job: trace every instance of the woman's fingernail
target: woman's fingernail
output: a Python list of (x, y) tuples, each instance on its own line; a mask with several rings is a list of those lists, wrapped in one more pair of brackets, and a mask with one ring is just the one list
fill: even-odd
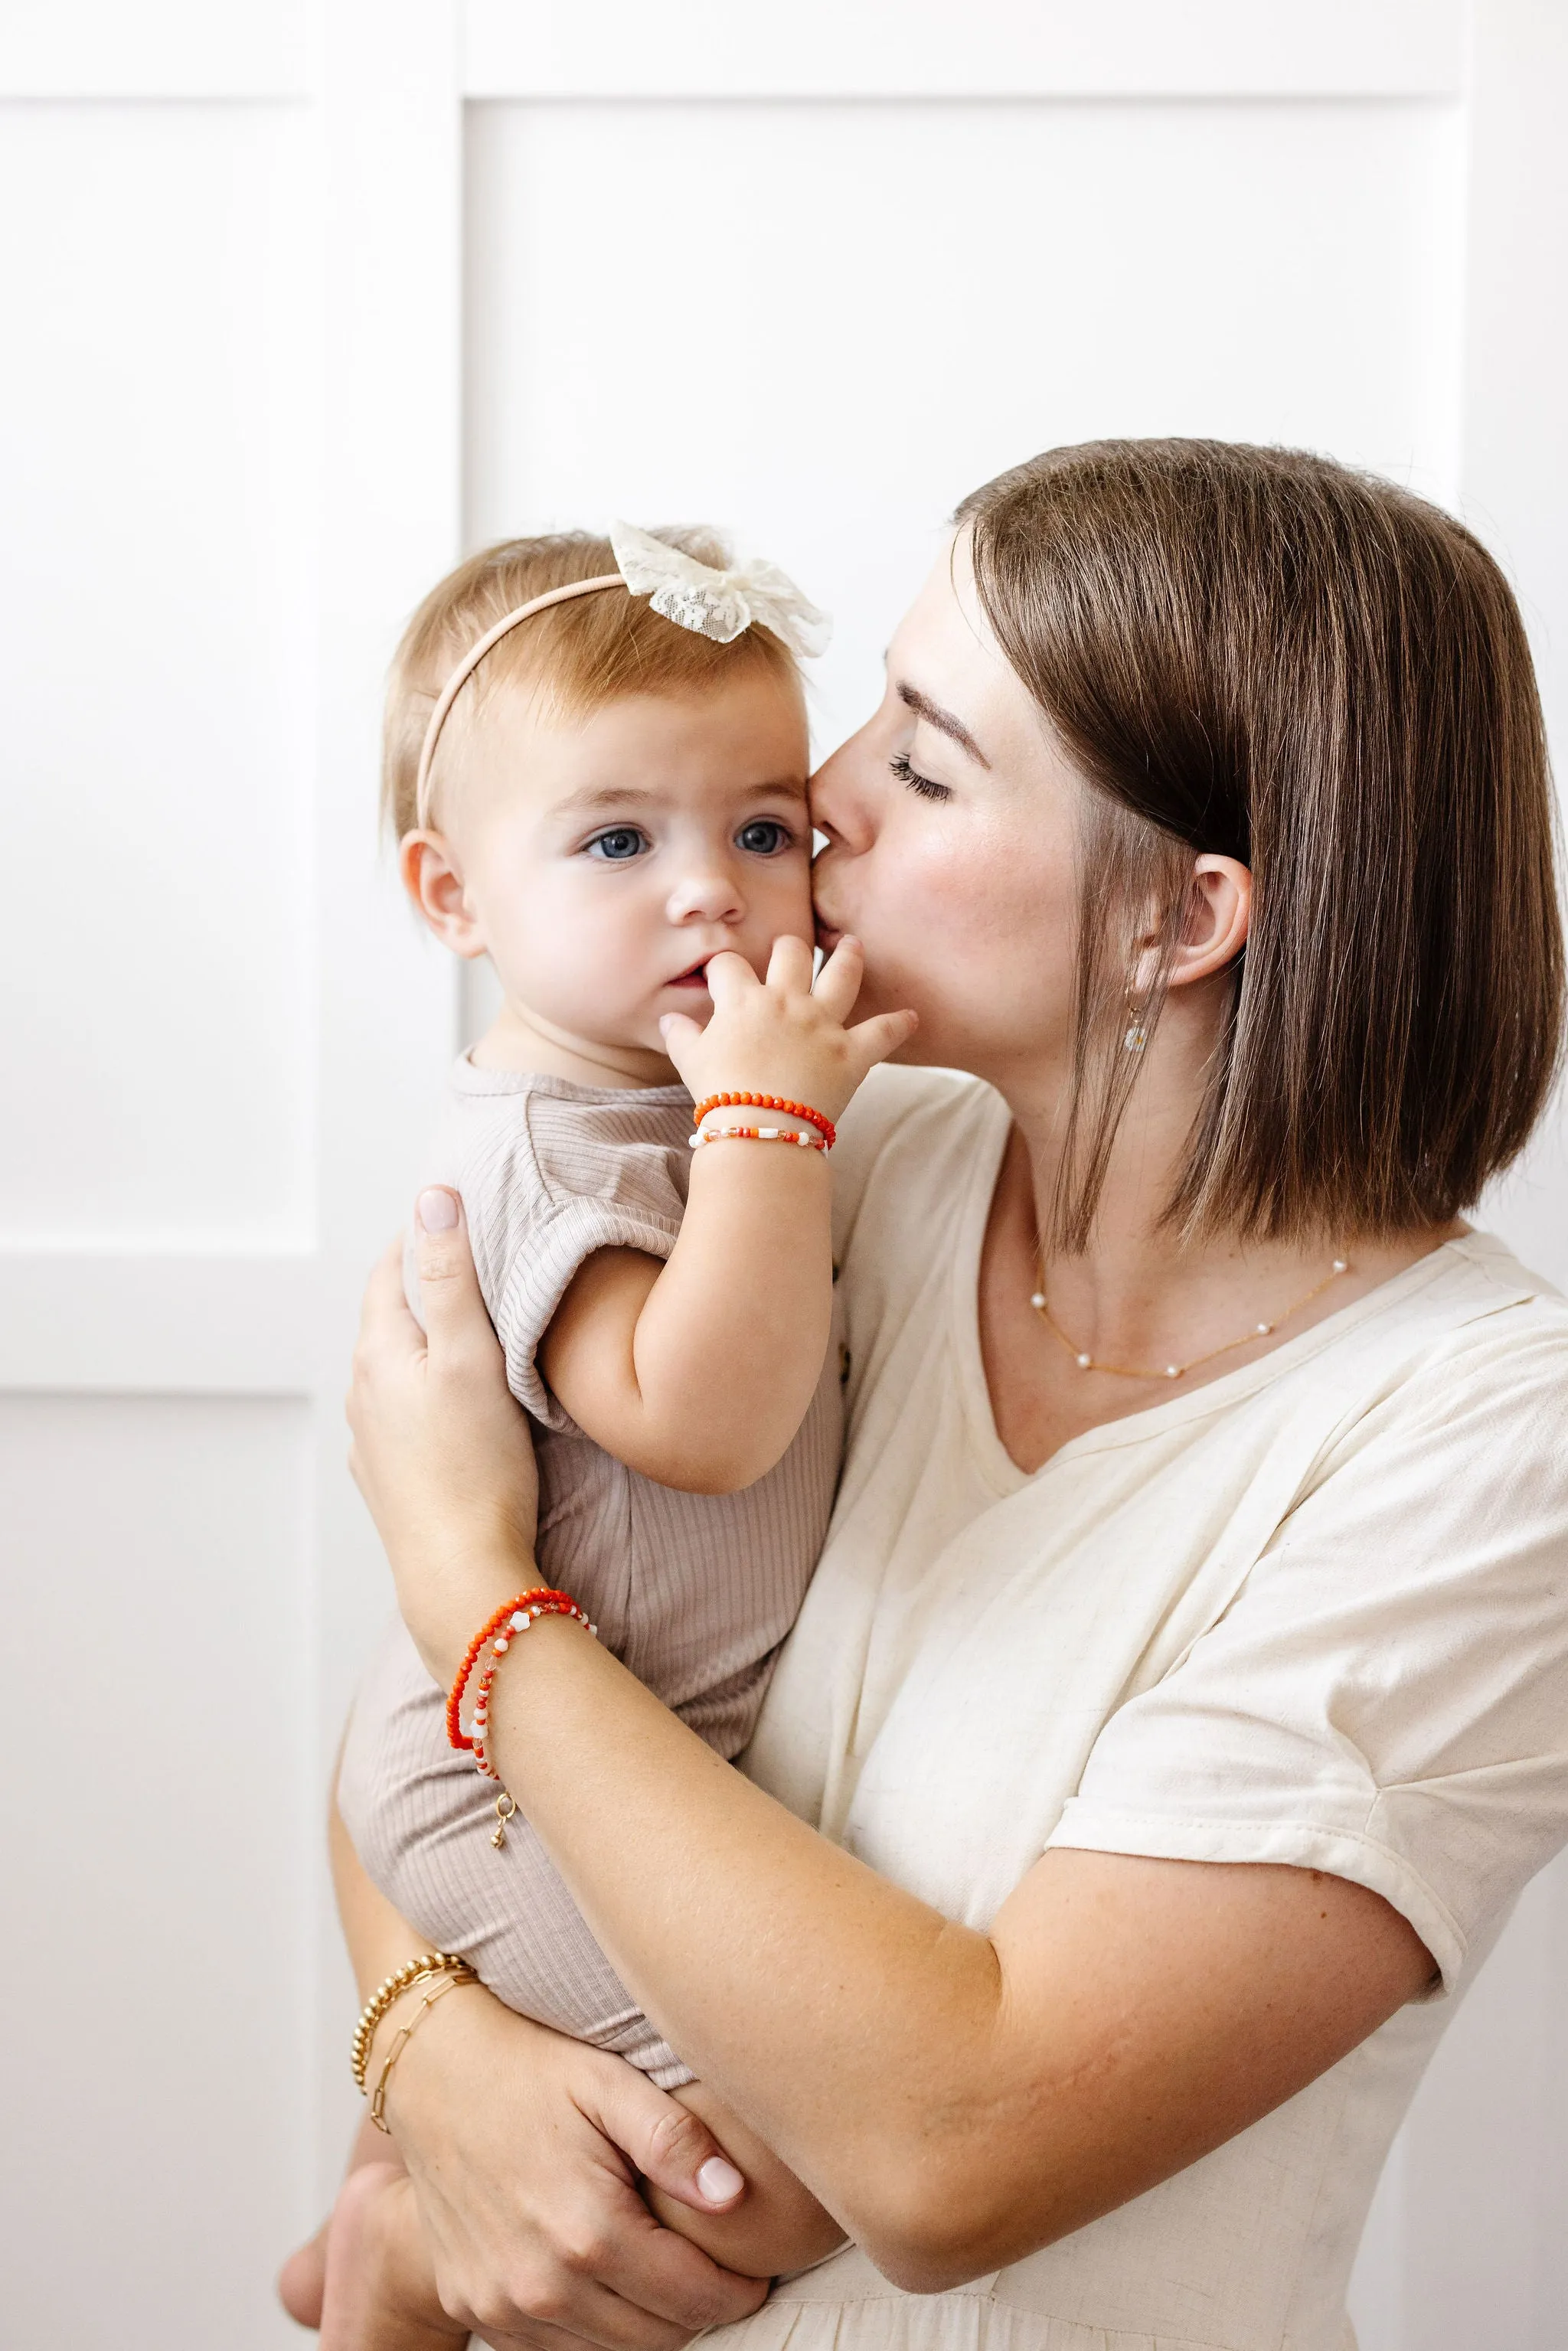
[(417, 1212), (422, 1228), (427, 1232), (441, 1232), (455, 1228), (458, 1220), (458, 1207), (455, 1196), (445, 1188), (431, 1187), (418, 1196)]
[(705, 2162), (696, 2174), (696, 2184), (706, 2199), (716, 2204), (730, 2201), (745, 2186), (744, 2175), (724, 2158), (716, 2156)]

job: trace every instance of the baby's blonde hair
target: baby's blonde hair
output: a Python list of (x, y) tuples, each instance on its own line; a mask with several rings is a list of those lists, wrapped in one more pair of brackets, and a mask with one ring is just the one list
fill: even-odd
[[(630, 694), (688, 694), (747, 671), (769, 674), (800, 690), (800, 673), (791, 651), (770, 630), (755, 622), (729, 643), (720, 643), (654, 613), (646, 599), (615, 589), (577, 597), (533, 616), (498, 642), (461, 691), (439, 741), (433, 782), (439, 796), (441, 767), (489, 697), (505, 687), (526, 684), (559, 715), (580, 717)], [(472, 556), (441, 580), (417, 609), (400, 643), (392, 665), (383, 730), (382, 815), (398, 839), (417, 828), (417, 771), (426, 727), (445, 682), (467, 652), (502, 616), (556, 587), (617, 570), (609, 539), (575, 531), (497, 543)], [(652, 535), (711, 566), (726, 567), (729, 552), (718, 533), (700, 528), (658, 529)]]

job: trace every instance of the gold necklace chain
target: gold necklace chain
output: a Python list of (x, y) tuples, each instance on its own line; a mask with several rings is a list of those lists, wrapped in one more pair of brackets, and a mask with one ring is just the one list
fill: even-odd
[(1037, 1263), (1041, 1286), (1030, 1296), (1030, 1305), (1072, 1356), (1080, 1371), (1097, 1371), (1110, 1376), (1140, 1380), (1176, 1380), (1221, 1355), (1255, 1343), (1257, 1339), (1273, 1334), (1282, 1323), (1295, 1316), (1350, 1270), (1348, 1259), (1335, 1257), (1329, 1273), (1270, 1322), (1259, 1322), (1249, 1332), (1214, 1348), (1185, 1363), (1148, 1369), (1112, 1365), (1099, 1361), (1077, 1346), (1051, 1315), (1044, 1288), (1043, 1259), (1037, 1247)]

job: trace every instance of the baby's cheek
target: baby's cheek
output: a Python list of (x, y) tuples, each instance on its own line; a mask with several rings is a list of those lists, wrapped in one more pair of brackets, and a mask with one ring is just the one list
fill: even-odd
[[(768, 893), (772, 936), (789, 934), (810, 940), (815, 934), (809, 860), (804, 855), (788, 859), (789, 870), (777, 872), (775, 888)], [(779, 860), (781, 869), (787, 861)]]
[(509, 908), (492, 949), (492, 957), (509, 996), (570, 1028), (579, 1026), (583, 1011), (602, 997), (608, 977), (606, 963), (613, 964), (621, 942), (615, 928), (593, 920), (593, 908), (572, 904), (570, 893), (538, 891)]

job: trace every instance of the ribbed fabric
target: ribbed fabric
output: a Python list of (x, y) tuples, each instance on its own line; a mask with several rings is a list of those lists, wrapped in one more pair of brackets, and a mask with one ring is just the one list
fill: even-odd
[[(802, 1428), (776, 1469), (739, 1495), (702, 1497), (659, 1486), (614, 1459), (580, 1432), (540, 1381), (535, 1352), (579, 1266), (598, 1249), (625, 1245), (667, 1258), (679, 1230), (689, 1175), (692, 1102), (684, 1089), (591, 1090), (538, 1075), (477, 1070), (460, 1060), (424, 1179), (454, 1186), (465, 1200), (481, 1287), (505, 1348), (511, 1388), (534, 1416), (540, 1483), (540, 1574), (580, 1600), (612, 1651), (716, 1750), (732, 1759), (748, 1741), (779, 1645), (796, 1616), (826, 1532), (841, 1458), (841, 1397), (835, 1346)], [(666, 2088), (693, 2077), (637, 2009), (596, 1945), (547, 1855), (519, 1814), (494, 1849), (494, 1788), (445, 1746), (442, 1699), (399, 1625), (389, 1631), (361, 1684), (345, 1747), (339, 1797), (357, 1852), (373, 1880), (423, 1935), (469, 1958), (490, 1990), (519, 2012), (625, 2056)]]

